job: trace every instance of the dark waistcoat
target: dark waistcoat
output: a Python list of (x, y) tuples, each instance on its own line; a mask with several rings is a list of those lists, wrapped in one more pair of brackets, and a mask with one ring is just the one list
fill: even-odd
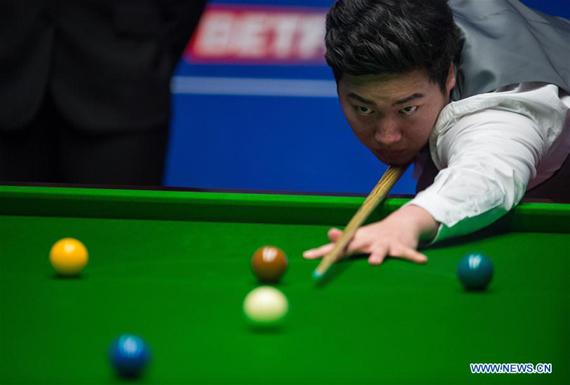
[(450, 5), (453, 11), (455, 21), (462, 33), (462, 49), (457, 65), (457, 83), (452, 93), (452, 100), (458, 100), (488, 92), (507, 85), (525, 82), (543, 82), (556, 85), (570, 93), (570, 21), (541, 13), (527, 7), (516, 0), (494, 0), (490, 1), (472, 0), (451, 0)]

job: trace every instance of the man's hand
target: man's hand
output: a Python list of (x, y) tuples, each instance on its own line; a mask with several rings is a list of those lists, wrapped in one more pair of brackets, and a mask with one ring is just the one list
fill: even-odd
[[(384, 220), (363, 227), (357, 230), (353, 238), (339, 258), (356, 254), (369, 254), (368, 260), (371, 265), (380, 265), (387, 256), (403, 259), (418, 263), (427, 263), (427, 257), (416, 250), (420, 239), (432, 239), (435, 235), (439, 225), (427, 211), (417, 206), (409, 205), (393, 213)], [(342, 236), (342, 231), (333, 227), (328, 233), (328, 238), (332, 242), (318, 248), (305, 251), (303, 256), (308, 259), (316, 259), (324, 256), (332, 250), (336, 241)]]

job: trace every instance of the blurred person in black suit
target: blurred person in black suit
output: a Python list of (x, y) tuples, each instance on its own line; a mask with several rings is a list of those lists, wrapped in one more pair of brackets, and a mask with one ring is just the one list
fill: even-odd
[(0, 6), (0, 181), (138, 185), (161, 185), (169, 130), (171, 76), (204, 8), (206, 0), (1, 0)]

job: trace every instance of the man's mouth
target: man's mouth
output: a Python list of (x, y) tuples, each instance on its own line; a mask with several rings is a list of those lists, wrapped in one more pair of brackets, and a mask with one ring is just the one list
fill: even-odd
[(398, 165), (403, 164), (409, 161), (406, 156), (407, 150), (374, 150), (373, 152), (380, 161), (386, 164), (391, 164)]

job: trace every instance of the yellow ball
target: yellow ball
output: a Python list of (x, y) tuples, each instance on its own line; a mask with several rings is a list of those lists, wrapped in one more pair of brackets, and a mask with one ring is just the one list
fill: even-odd
[(79, 274), (86, 265), (89, 259), (87, 250), (84, 244), (78, 240), (73, 238), (65, 238), (56, 242), (51, 248), (49, 258), (51, 264), (58, 274), (65, 276), (73, 276)]

